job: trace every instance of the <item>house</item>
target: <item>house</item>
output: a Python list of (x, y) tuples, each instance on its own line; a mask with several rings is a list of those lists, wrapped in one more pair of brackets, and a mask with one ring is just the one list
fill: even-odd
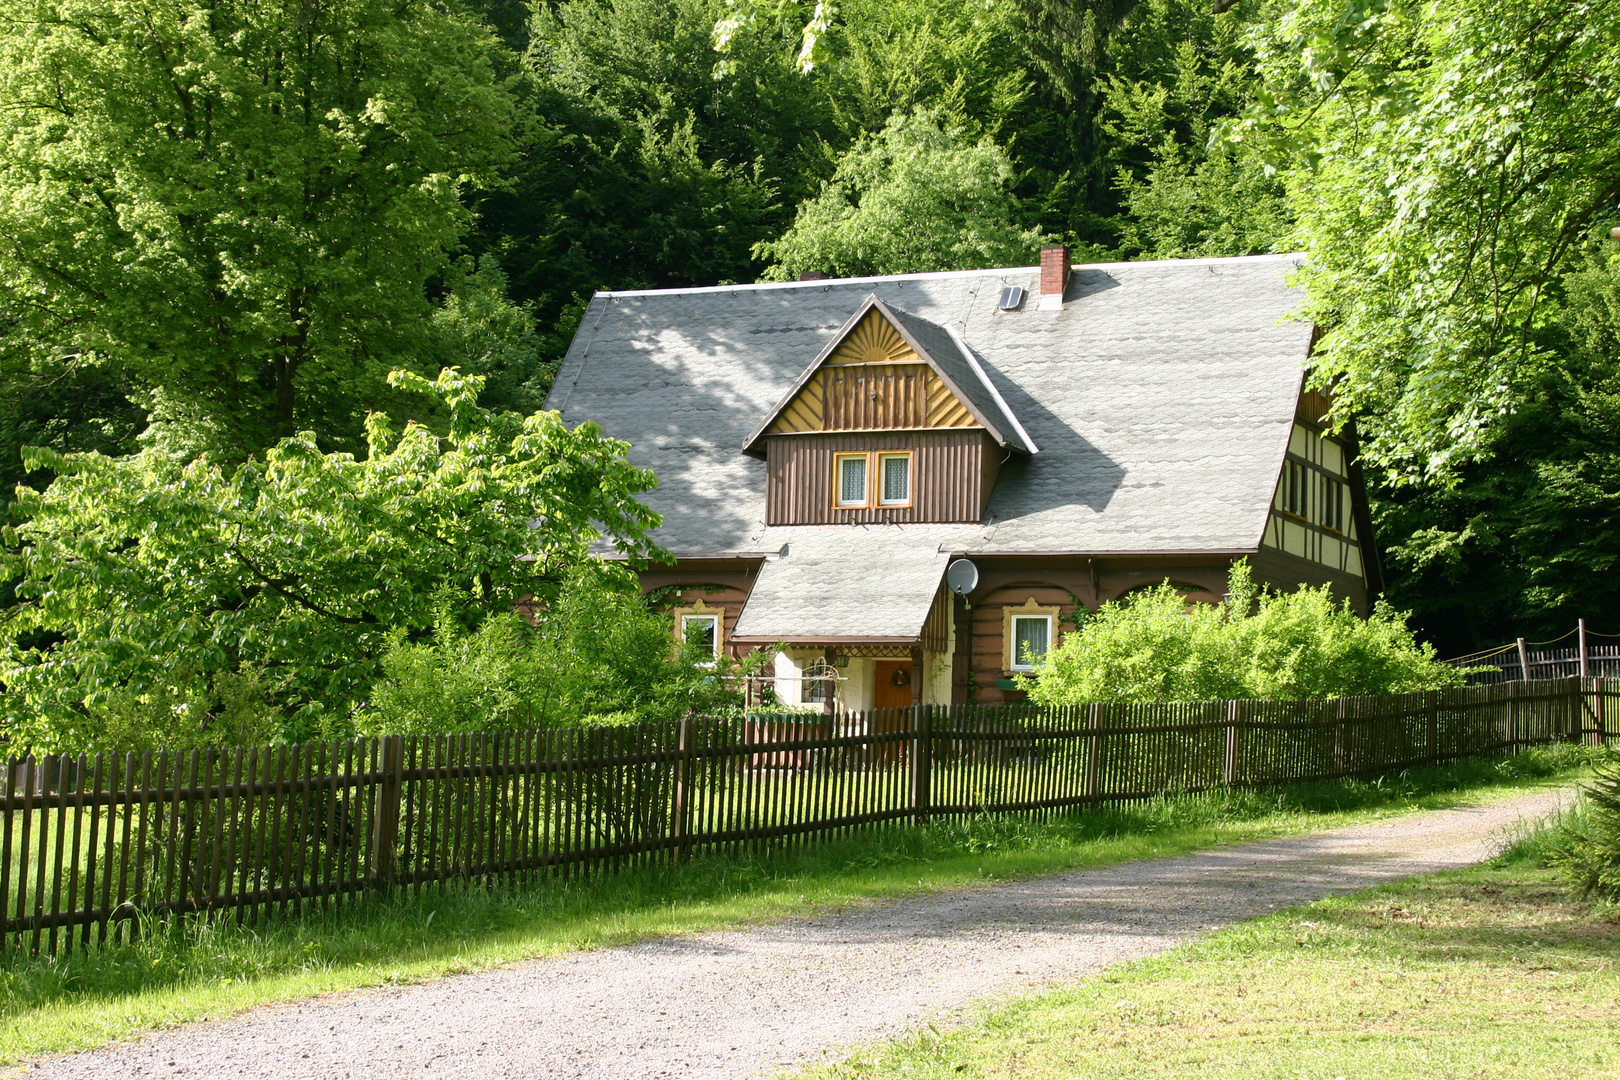
[(1259, 581), (1283, 587), (1326, 583), (1365, 613), (1381, 582), (1353, 433), (1331, 434), (1322, 424), (1330, 400), (1303, 387), (1313, 327), (1288, 318), (1300, 298), (1288, 283), (1298, 255), (1071, 266), (1066, 248), (1044, 249), (1040, 267), (597, 294), (590, 303), (547, 403), (570, 424), (589, 419), (631, 444), (631, 460), (656, 471), (660, 486), (645, 500), (664, 517), (656, 538), (676, 560), (641, 572), (644, 589), (671, 588), (677, 636), (732, 655), (781, 641), (777, 691), (788, 703), (822, 703), (829, 685), (847, 708), (1017, 700), (1011, 679), (1074, 625), (1074, 613), (1169, 579), (1194, 602), (1219, 600), (1230, 564), (1247, 558)]

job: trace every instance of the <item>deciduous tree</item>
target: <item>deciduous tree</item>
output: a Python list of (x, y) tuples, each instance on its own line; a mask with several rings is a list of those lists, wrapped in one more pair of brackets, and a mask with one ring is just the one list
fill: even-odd
[(0, 279), (11, 329), (6, 341), (37, 369), (68, 355), (116, 365), (129, 376), (140, 403), (185, 442), (238, 458), (302, 429), (358, 435), (364, 408), (386, 399), (385, 373), (412, 363), (431, 307), (423, 285), (443, 271), (471, 221), (461, 195), (468, 184), (487, 180), (507, 155), (512, 103), (493, 73), (493, 35), (473, 18), (427, 0), (3, 0), (0, 4), (0, 98), (9, 104), (0, 125)]

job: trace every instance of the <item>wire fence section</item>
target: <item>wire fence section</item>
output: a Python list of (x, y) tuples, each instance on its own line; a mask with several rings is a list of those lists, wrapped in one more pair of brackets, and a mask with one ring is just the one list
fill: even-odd
[(1581, 647), (1519, 650), (1510, 645), (1491, 655), (1454, 661), (1454, 665), (1464, 672), (1470, 685), (1482, 685), (1515, 681), (1539, 681), (1580, 676), (1583, 670), (1589, 675), (1611, 679), (1620, 678), (1620, 645), (1588, 645), (1583, 656)]
[(1365, 774), (1560, 740), (1606, 742), (1619, 681), (1567, 679), (1462, 688), (1435, 693), (1315, 701), (915, 708), (832, 715), (785, 713), (594, 728), (360, 739), (325, 743), (20, 760), (5, 768), (0, 856), (0, 941), (5, 949), (52, 953), (130, 939), (150, 917), (217, 911), (248, 923), (342, 903), (358, 894), (452, 880), (508, 881), (671, 858), (695, 851), (838, 833), (885, 823), (989, 812), (1030, 812), (1229, 786), (1267, 786)]

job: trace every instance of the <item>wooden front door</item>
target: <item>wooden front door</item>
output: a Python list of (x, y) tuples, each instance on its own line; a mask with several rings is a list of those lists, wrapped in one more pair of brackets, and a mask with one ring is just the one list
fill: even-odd
[(873, 700), (873, 708), (909, 708), (913, 703), (913, 681), (915, 674), (911, 661), (879, 660), (875, 662), (875, 682)]
[[(913, 702), (913, 679), (915, 675), (911, 661), (877, 660), (874, 666), (873, 712), (867, 716), (867, 734), (885, 737), (867, 746), (868, 761), (872, 763), (900, 763), (906, 759), (907, 744), (903, 738), (893, 738), (895, 733), (906, 731), (910, 721), (909, 710)], [(890, 713), (878, 710), (895, 710)]]

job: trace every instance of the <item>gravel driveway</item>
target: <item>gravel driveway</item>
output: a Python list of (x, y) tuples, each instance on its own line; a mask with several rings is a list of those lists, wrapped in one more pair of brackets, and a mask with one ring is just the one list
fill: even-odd
[(255, 1077), (276, 1078), (513, 1077), (546, 1078), (745, 1077), (837, 1053), (837, 1049), (950, 1016), (976, 1000), (1001, 997), (1093, 973), (1107, 965), (1157, 952), (1207, 930), (1329, 895), (1354, 891), (1396, 878), (1466, 866), (1491, 856), (1515, 821), (1549, 814), (1568, 794), (1543, 792), (1470, 808), (1425, 813), (1369, 825), (894, 902), (833, 916), (566, 955), (513, 968), (267, 1007), (238, 1017), (45, 1061), (27, 1069), (28, 1077)]

